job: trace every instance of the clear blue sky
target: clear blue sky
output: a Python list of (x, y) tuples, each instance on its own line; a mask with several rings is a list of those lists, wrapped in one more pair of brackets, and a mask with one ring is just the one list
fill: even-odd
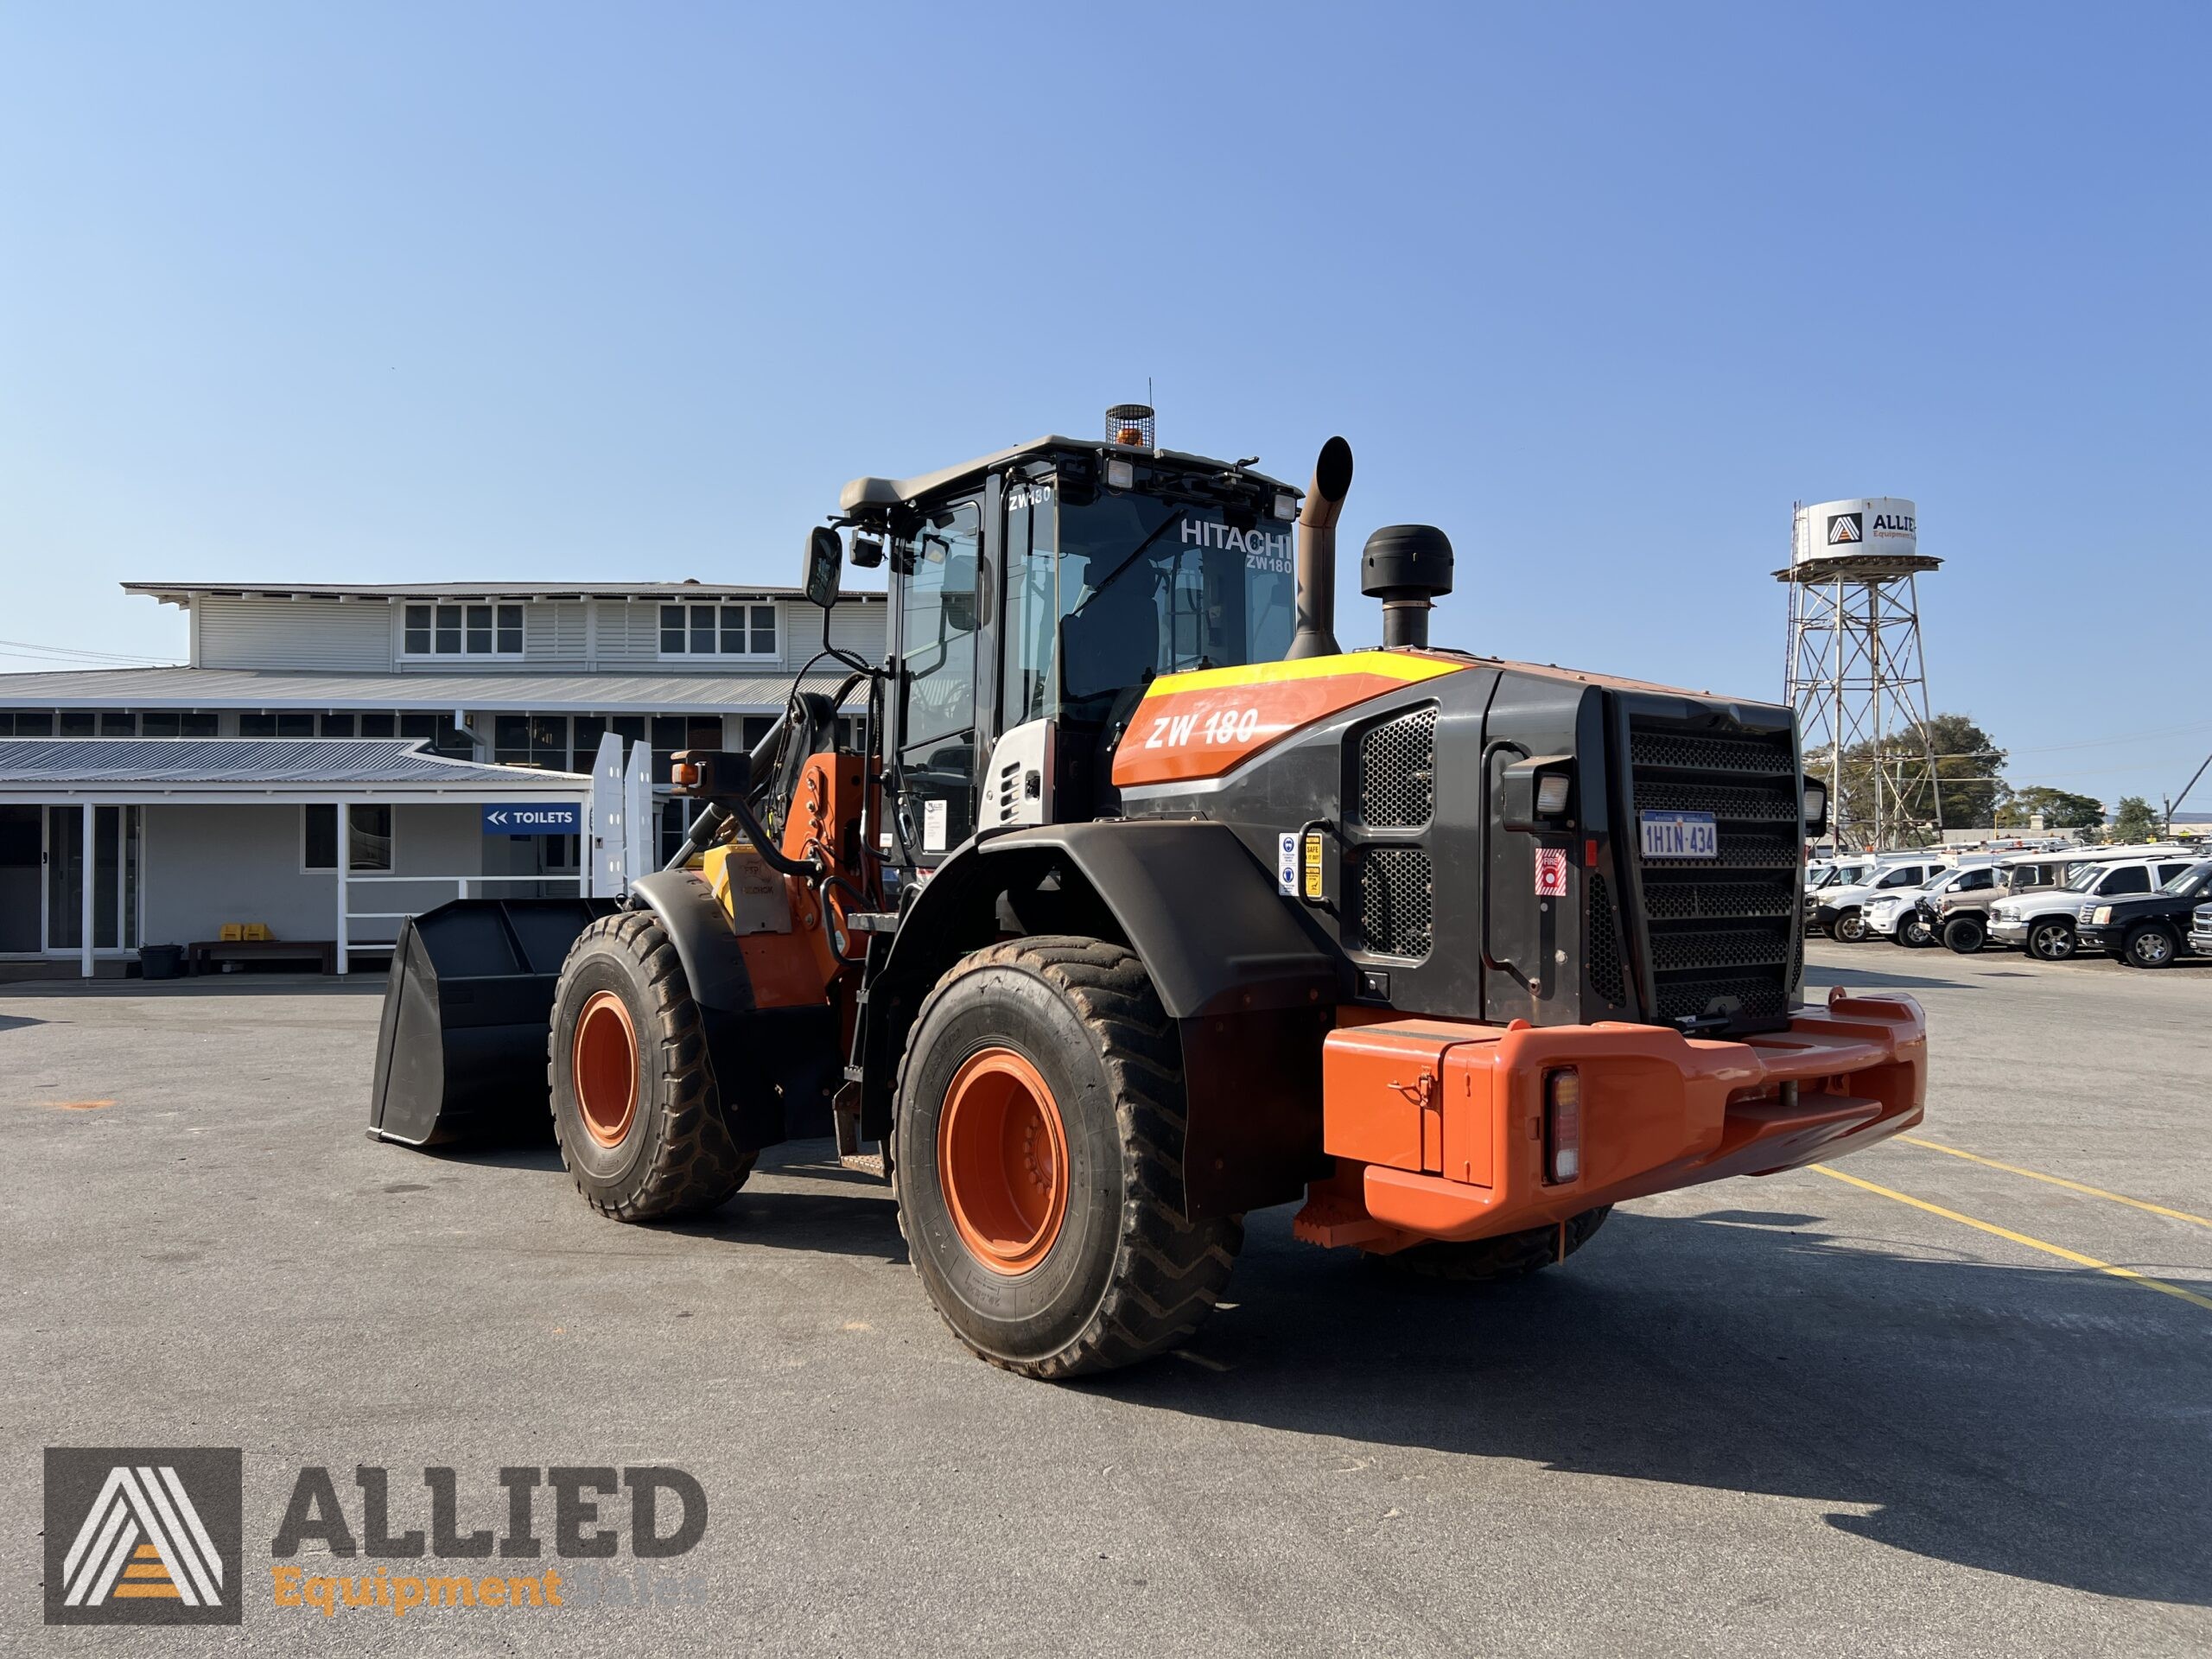
[(1751, 694), (1779, 692), (1790, 502), (1885, 493), (1918, 501), (1923, 549), (1949, 561), (1923, 588), (1934, 703), (1972, 714), (2014, 751), (2013, 781), (2158, 796), (2212, 747), (2205, 476), (2211, 372), (2212, 10), (2191, 6), (10, 6), (0, 36), (0, 638), (177, 657), (178, 613), (117, 594), (119, 579), (792, 578), (803, 532), (855, 473), (919, 471), (1050, 429), (1090, 432), (1102, 406), (1156, 385), (1164, 442), (1303, 474), (1320, 439), (1342, 430), (1359, 454), (1345, 551), (1380, 522), (1431, 519), (1452, 531), (1461, 573), (1438, 637), (1475, 648)]

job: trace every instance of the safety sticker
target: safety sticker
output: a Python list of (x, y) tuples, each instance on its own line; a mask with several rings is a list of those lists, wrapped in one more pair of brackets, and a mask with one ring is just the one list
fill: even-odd
[(1299, 888), (1300, 867), (1299, 833), (1293, 831), (1279, 835), (1278, 880), (1280, 893), (1295, 897)]
[(1540, 897), (1564, 897), (1567, 890), (1567, 855), (1565, 849), (1538, 847), (1535, 852), (1535, 893)]

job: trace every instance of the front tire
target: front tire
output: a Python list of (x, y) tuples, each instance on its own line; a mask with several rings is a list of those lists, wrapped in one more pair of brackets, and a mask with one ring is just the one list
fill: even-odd
[(563, 1161), (586, 1201), (601, 1213), (625, 1222), (648, 1222), (704, 1213), (715, 1209), (743, 1185), (754, 1158), (737, 1147), (722, 1113), (699, 1014), (677, 952), (657, 918), (647, 912), (628, 912), (594, 919), (571, 947), (556, 985), (550, 1025), (548, 1068), (553, 1125)]
[(2133, 930), (2126, 937), (2122, 951), (2122, 960), (2131, 965), (2146, 969), (2158, 969), (2171, 966), (2178, 956), (2178, 947), (2173, 936), (2166, 928), (2155, 925), (2145, 925)]
[(1243, 1235), (1241, 1217), (1193, 1224), (1180, 1213), (1185, 1113), (1179, 1038), (1139, 958), (1123, 947), (1092, 939), (1040, 936), (971, 953), (940, 979), (918, 1013), (901, 1065), (893, 1135), (899, 1220), (927, 1294), (955, 1335), (981, 1358), (1026, 1376), (1054, 1379), (1126, 1366), (1181, 1342), (1208, 1316), (1227, 1281)]
[(1550, 1225), (1467, 1242), (1431, 1242), (1374, 1258), (1392, 1269), (1415, 1276), (1459, 1283), (1491, 1283), (1524, 1277), (1574, 1254), (1602, 1225), (1612, 1209), (1606, 1205), (1578, 1214), (1566, 1221), (1563, 1239), (1560, 1227)]
[(2063, 920), (2045, 920), (2035, 924), (2030, 930), (2026, 942), (2028, 951), (2039, 960), (2054, 963), (2068, 960), (2075, 955), (2078, 947), (2078, 940), (2072, 925)]
[(1840, 943), (1861, 943), (1866, 937), (1866, 927), (1862, 912), (1858, 908), (1850, 908), (1838, 914), (1830, 928), (1831, 937)]
[(1948, 950), (1959, 954), (1977, 954), (1986, 941), (1986, 928), (1978, 918), (1962, 916), (1955, 918), (1945, 925), (1942, 940)]
[(1916, 912), (1900, 918), (1894, 935), (1895, 942), (1901, 946), (1910, 949), (1927, 949), (1936, 943), (1930, 924), (1926, 918)]

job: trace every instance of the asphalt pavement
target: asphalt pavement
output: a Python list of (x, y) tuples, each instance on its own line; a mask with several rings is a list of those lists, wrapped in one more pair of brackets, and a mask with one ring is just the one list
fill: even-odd
[[(1904, 988), (1928, 1008), (1935, 1072), (1925, 1126), (1834, 1168), (1707, 1186), (1626, 1205), (1573, 1262), (1503, 1289), (1437, 1289), (1291, 1239), (1287, 1208), (1255, 1216), (1225, 1306), (1185, 1351), (1134, 1371), (1067, 1387), (1021, 1381), (970, 1359), (942, 1327), (906, 1261), (886, 1189), (837, 1168), (823, 1144), (789, 1147), (705, 1224), (628, 1229), (588, 1212), (546, 1145), (428, 1155), (364, 1138), (379, 987), (245, 976), (185, 983), (0, 987), (0, 1106), (14, 1151), (12, 1198), (1, 1214), (0, 1650), (48, 1653), (647, 1652), (1095, 1654), (2204, 1654), (2212, 1632), (2212, 965), (2158, 971), (1821, 942), (1810, 948), (1810, 983)], [(454, 1469), (459, 1529), (507, 1525), (500, 1468), (676, 1466), (699, 1483), (708, 1521), (697, 1547), (673, 1558), (579, 1562), (561, 1607), (278, 1606), (279, 1575), (420, 1572), (405, 1559), (272, 1553), (302, 1469), (327, 1467), (352, 1529), (366, 1529), (357, 1468), (388, 1469), (391, 1529), (427, 1526), (423, 1468)], [(243, 1624), (191, 1631), (42, 1626), (41, 1449), (49, 1446), (243, 1447)], [(460, 1570), (539, 1573), (551, 1554)]]

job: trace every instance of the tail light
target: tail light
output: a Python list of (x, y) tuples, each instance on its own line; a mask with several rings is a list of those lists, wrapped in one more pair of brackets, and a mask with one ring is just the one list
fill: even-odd
[(1577, 1179), (1580, 1173), (1581, 1112), (1579, 1072), (1572, 1067), (1548, 1071), (1545, 1077), (1545, 1180), (1549, 1184), (1565, 1184)]

